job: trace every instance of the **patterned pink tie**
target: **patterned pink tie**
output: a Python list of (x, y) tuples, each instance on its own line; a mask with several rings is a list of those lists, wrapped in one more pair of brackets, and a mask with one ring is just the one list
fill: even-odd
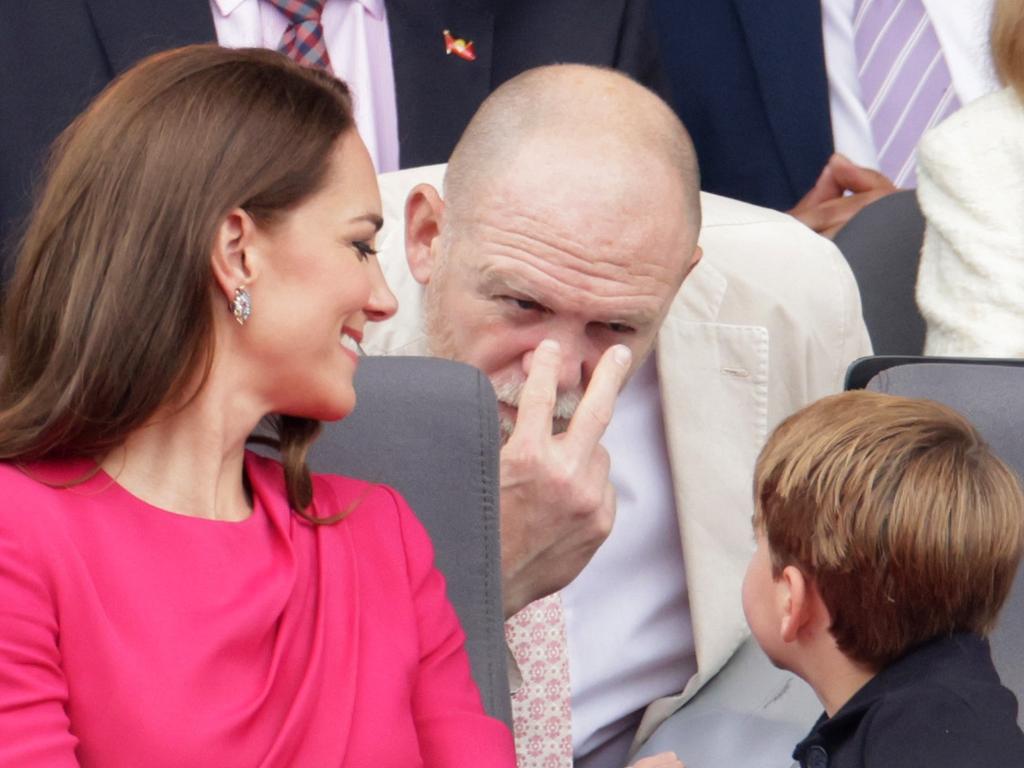
[(556, 593), (530, 604), (506, 622), (506, 638), (523, 678), (522, 687), (511, 697), (518, 768), (572, 768), (572, 751), (569, 668), (561, 594)]
[(901, 187), (916, 186), (915, 148), (922, 134), (958, 108), (959, 102), (953, 90), (950, 74), (936, 34), (921, 0), (858, 0), (854, 16), (854, 40), (859, 69), (862, 102), (867, 110), (876, 146), (881, 171)]
[(278, 50), (301, 64), (315, 68), (320, 68), (332, 73), (329, 55), (323, 39), (323, 29), (321, 17), (326, 0), (268, 0), (285, 15), (289, 23), (278, 46)]

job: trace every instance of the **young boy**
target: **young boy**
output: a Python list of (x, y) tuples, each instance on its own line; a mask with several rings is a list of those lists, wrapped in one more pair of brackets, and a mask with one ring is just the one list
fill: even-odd
[(804, 768), (951, 768), (1024, 766), (1024, 735), (1016, 724), (1017, 703), (1012, 693), (1000, 684), (984, 634), (991, 628), (1011, 586), (1024, 544), (1024, 497), (1014, 473), (992, 454), (966, 419), (937, 403), (865, 392), (849, 392), (826, 398), (792, 415), (777, 428), (760, 454), (755, 473), (756, 552), (745, 577), (742, 603), (753, 634), (772, 661), (808, 681), (826, 710), (793, 754)]

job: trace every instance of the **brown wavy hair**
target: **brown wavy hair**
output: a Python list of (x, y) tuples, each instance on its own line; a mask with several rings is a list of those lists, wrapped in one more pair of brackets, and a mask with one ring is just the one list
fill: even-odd
[(1004, 84), (1012, 86), (1020, 96), (1024, 99), (1024, 4), (1019, 0), (998, 0), (994, 5), (991, 32), (991, 43), (993, 60), (996, 70)]
[[(355, 124), (347, 86), (325, 73), (303, 68), (276, 52), (201, 45), (164, 52), (144, 60), (113, 82), (57, 140), (20, 249), (15, 274), (4, 301), (0, 331), (0, 459), (25, 462), (48, 458), (104, 455), (146, 422), (161, 405), (186, 401), (198, 373), (205, 382), (213, 357), (212, 312), (228, 310), (213, 306), (210, 255), (219, 223), (233, 208), (243, 208), (266, 227), (321, 188), (335, 141)], [(320, 427), (317, 421), (280, 414), (269, 421), (284, 462), (288, 499), (295, 512), (311, 520), (312, 486), (305, 456)]]
[(831, 631), (840, 650), (849, 657), (880, 669), (920, 643), (955, 632), (985, 633), (991, 628), (1011, 588), (1024, 544), (1024, 497), (1016, 474), (995, 456), (965, 417), (936, 402), (858, 391), (826, 397), (786, 419), (767, 441), (755, 468), (755, 526), (766, 533), (775, 577), (788, 565), (795, 565), (814, 583), (831, 617)]

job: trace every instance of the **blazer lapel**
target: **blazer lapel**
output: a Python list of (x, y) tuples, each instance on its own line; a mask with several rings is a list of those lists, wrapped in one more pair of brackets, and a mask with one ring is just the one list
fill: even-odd
[(648, 708), (637, 736), (637, 743), (717, 672), (748, 635), (740, 599), (742, 578), (754, 544), (750, 527), (751, 503), (751, 469), (767, 433), (768, 361), (768, 334), (762, 326), (728, 325), (715, 321), (726, 290), (726, 278), (705, 260), (688, 276), (658, 336), (657, 357), (667, 445), (679, 518), (698, 671), (681, 695), (657, 701)]
[(175, 47), (197, 43), (216, 42), (216, 34), (208, 0), (151, 0), (147, 2), (125, 2), (121, 0), (86, 0), (99, 39), (108, 58), (113, 74), (118, 74), (149, 54)]
[[(399, 126), (400, 166), (404, 168), (446, 162), (465, 127), (491, 88), (494, 13), (491, 4), (473, 0), (426, 2), (422, 0), (387, 0), (389, 32), (392, 56)], [(471, 62), (447, 52), (443, 34), (446, 29), (456, 38), (472, 41), (476, 58)]]
[(794, 0), (784, 3), (761, 0), (732, 0), (743, 27), (767, 117), (795, 194), (801, 196), (811, 188), (833, 150), (828, 84), (825, 64), (820, 0)]

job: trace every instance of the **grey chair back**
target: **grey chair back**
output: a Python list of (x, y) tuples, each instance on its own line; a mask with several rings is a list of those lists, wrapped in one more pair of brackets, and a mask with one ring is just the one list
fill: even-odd
[(859, 286), (865, 322), (876, 354), (887, 355), (920, 355), (924, 347), (926, 324), (916, 305), (915, 290), (920, 253), (925, 225), (914, 190), (906, 190), (884, 197), (862, 209), (837, 234), (834, 241), (848, 262)]
[[(854, 363), (848, 375), (848, 384), (862, 384), (869, 390), (899, 395), (931, 399), (953, 407), (972, 422), (995, 453), (1016, 471), (1020, 477), (1024, 477), (1024, 360), (1009, 360), (953, 358), (892, 359), (888, 361), (866, 358)], [(1014, 692), (1020, 702), (1024, 703), (1024, 567), (1018, 569), (1014, 584), (990, 639), (994, 661), (1004, 684)], [(1024, 728), (1024, 707), (1018, 707), (1018, 722)], [(871, 377), (866, 382), (857, 369), (870, 371)]]
[(446, 360), (414, 357), (362, 357), (355, 381), (358, 405), (345, 420), (325, 425), (309, 456), (312, 471), (348, 475), (393, 486), (403, 495), (431, 535), (438, 567), (446, 577), (448, 595), (462, 622), (473, 673), (488, 712), (511, 726), (511, 711), (507, 673), (501, 586), (498, 481), (499, 433), (496, 400), (488, 379), (475, 368)]

